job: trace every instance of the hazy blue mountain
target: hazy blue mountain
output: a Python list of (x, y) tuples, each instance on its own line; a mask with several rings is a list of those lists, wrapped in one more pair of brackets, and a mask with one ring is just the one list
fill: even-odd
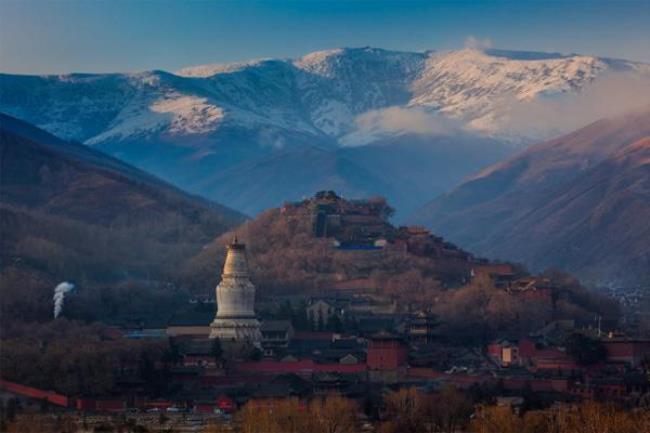
[(601, 120), (565, 136), (533, 146), (475, 175), (450, 192), (432, 201), (414, 215), (410, 221), (426, 225), (447, 238), (478, 254), (522, 262), (534, 269), (553, 267), (565, 269), (594, 284), (630, 285), (650, 282), (650, 109), (618, 117)]
[[(250, 213), (302, 195), (306, 186), (337, 188), (354, 195), (385, 194), (404, 213), (446, 190), (465, 176), (498, 160), (518, 145), (556, 132), (563, 126), (545, 125), (528, 127), (520, 113), (540, 109), (535, 104), (565, 95), (569, 99), (615, 72), (650, 75), (648, 64), (586, 56), (468, 49), (446, 52), (399, 52), (370, 48), (348, 48), (314, 52), (298, 59), (265, 59), (231, 64), (195, 66), (173, 73), (157, 70), (137, 73), (40, 76), (0, 75), (0, 110), (29, 122), (53, 134), (97, 148), (186, 189)], [(310, 177), (288, 182), (285, 173), (298, 167), (314, 169), (300, 171)], [(263, 179), (267, 183), (261, 188), (254, 179)], [(318, 154), (317, 162), (304, 159)], [(418, 190), (432, 195), (419, 196)]]

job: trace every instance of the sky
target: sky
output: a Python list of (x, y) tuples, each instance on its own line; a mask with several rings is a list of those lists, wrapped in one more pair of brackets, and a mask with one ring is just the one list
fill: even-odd
[(198, 1), (140, 0), (0, 0), (0, 72), (25, 74), (54, 74), (74, 72), (126, 72), (159, 69), (174, 71), (186, 66), (233, 61), (264, 57), (297, 57), (313, 51), (330, 48), (369, 46), (408, 51), (461, 49), (467, 43), (505, 49), (587, 54), (650, 62), (650, 0), (518, 0), (390, 1), (386, 0), (330, 1), (303, 0), (233, 1), (205, 0)]

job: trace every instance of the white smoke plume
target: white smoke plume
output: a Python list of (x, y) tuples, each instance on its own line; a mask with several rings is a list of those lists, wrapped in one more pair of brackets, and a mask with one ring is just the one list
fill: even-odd
[(55, 287), (54, 292), (53, 300), (54, 304), (54, 318), (57, 318), (60, 314), (62, 310), (64, 304), (65, 294), (74, 289), (74, 284), (67, 282), (62, 282)]
[(478, 38), (472, 35), (470, 35), (465, 39), (464, 44), (465, 48), (480, 50), (488, 49), (492, 47), (492, 42), (490, 38)]

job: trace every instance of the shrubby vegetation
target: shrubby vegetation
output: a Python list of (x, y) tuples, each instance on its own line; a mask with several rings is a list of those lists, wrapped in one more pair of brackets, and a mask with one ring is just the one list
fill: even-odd
[(529, 411), (520, 416), (513, 413), (509, 407), (486, 406), (478, 409), (476, 417), (470, 422), (471, 431), (476, 433), (638, 433), (650, 431), (650, 411), (646, 409), (626, 410), (613, 405), (593, 402), (586, 402), (575, 405), (560, 405), (549, 409)]
[[(187, 304), (188, 292), (171, 284), (127, 280), (119, 283), (90, 285), (86, 284), (78, 284), (73, 292), (66, 294), (63, 316), (89, 323), (97, 321), (111, 322), (120, 317), (125, 318), (131, 317), (158, 321), (163, 323), (182, 305)], [(43, 323), (50, 322), (53, 317), (53, 303), (52, 299), (54, 287), (61, 281), (55, 280), (48, 274), (18, 265), (6, 267), (0, 274), (0, 279), (2, 286), (2, 295), (0, 299), (0, 325), (4, 330), (16, 322), (38, 322)]]
[(564, 293), (564, 297), (553, 302), (546, 302), (542, 300), (531, 300), (525, 297), (510, 294), (503, 290), (494, 287), (489, 278), (480, 277), (461, 287), (441, 293), (433, 304), (433, 310), (441, 318), (443, 331), (464, 336), (469, 339), (488, 340), (499, 332), (514, 331), (525, 333), (539, 329), (551, 320), (558, 319), (571, 319), (585, 323), (593, 323), (594, 316), (601, 315), (604, 324), (614, 325), (620, 316), (617, 303), (597, 293), (588, 291), (575, 280), (563, 274), (550, 273), (545, 276)]
[(460, 285), (458, 275), (468, 275), (468, 263), (444, 259), (418, 256), (397, 251), (367, 252), (351, 252), (333, 248), (331, 239), (313, 237), (311, 217), (286, 216), (278, 208), (266, 212), (234, 231), (217, 238), (198, 255), (187, 262), (184, 267), (185, 279), (195, 291), (203, 291), (214, 286), (218, 280), (218, 270), (225, 257), (225, 247), (236, 233), (241, 240), (248, 242), (249, 258), (255, 282), (261, 293), (294, 292), (319, 294), (338, 281), (363, 278), (382, 295), (401, 301), (402, 306), (412, 303), (431, 308), (439, 317), (444, 332), (466, 337), (467, 341), (485, 341), (501, 331), (527, 332), (538, 329), (553, 319), (571, 318), (580, 321), (592, 321), (595, 315), (601, 315), (604, 321), (617, 321), (618, 311), (616, 304), (602, 296), (589, 291), (568, 275), (555, 271), (546, 274), (553, 284), (561, 288), (565, 295), (553, 303), (535, 302), (513, 295), (494, 287), (494, 283), (487, 277), (478, 277)]
[[(0, 283), (3, 321), (7, 314), (27, 321), (44, 320), (50, 316), (44, 308), (54, 286), (63, 281), (70, 281), (89, 291), (108, 285), (118, 285), (128, 281), (143, 281), (146, 287), (153, 282), (177, 282), (177, 264), (200, 251), (203, 245), (243, 220), (243, 216), (233, 211), (190, 195), (118, 161), (79, 145), (57, 141), (55, 137), (46, 138), (47, 145), (37, 142), (44, 133), (24, 124), (14, 130), (12, 124), (20, 121), (7, 119), (9, 127), (0, 129), (1, 166), (0, 197)], [(25, 315), (14, 313), (14, 306)]]
[[(295, 398), (287, 398), (283, 400), (258, 403), (249, 403), (236, 415), (234, 423), (234, 431), (244, 433), (354, 433), (356, 429), (358, 408), (353, 401), (335, 394), (317, 398), (306, 404)], [(224, 430), (218, 426), (214, 426), (207, 431), (218, 433)]]
[[(483, 395), (479, 392), (462, 391), (452, 387), (445, 387), (437, 392), (425, 393), (415, 388), (404, 388), (387, 392), (365, 412), (357, 401), (335, 394), (316, 396), (309, 400), (294, 398), (253, 400), (245, 405), (228, 421), (214, 421), (203, 428), (203, 433), (353, 433), (361, 431), (374, 431), (380, 433), (455, 433), (459, 432), (478, 433), (644, 433), (650, 431), (650, 410), (640, 407), (623, 407), (608, 403), (590, 402), (555, 404), (549, 407), (515, 407), (495, 405), (488, 395)], [(181, 417), (172, 420), (162, 414), (154, 425), (143, 425), (130, 417), (118, 416), (103, 421), (101, 425), (88, 426), (84, 418), (75, 417), (71, 414), (21, 416), (22, 409), (11, 400), (0, 406), (0, 422), (6, 432), (35, 433), (75, 432), (80, 426), (87, 430), (114, 432), (129, 432), (180, 431)]]
[(7, 264), (17, 261), (38, 271), (50, 275), (55, 279), (71, 279), (81, 284), (111, 283), (132, 279), (172, 281), (177, 277), (175, 265), (200, 251), (203, 245), (225, 229), (224, 223), (207, 210), (190, 216), (171, 211), (154, 213), (149, 217), (141, 216), (142, 220), (124, 215), (102, 224), (38, 210), (0, 204), (0, 216), (3, 220), (2, 261)]
[(225, 245), (230, 242), (235, 234), (242, 240), (247, 241), (251, 267), (257, 285), (274, 292), (311, 291), (341, 280), (360, 278), (371, 278), (374, 284), (387, 289), (394, 288), (399, 280), (405, 280), (399, 285), (404, 294), (441, 289), (440, 272), (453, 272), (453, 264), (433, 262), (429, 259), (399, 253), (355, 252), (337, 250), (332, 247), (332, 239), (313, 237), (310, 217), (284, 216), (279, 209), (272, 209), (212, 242), (198, 255), (187, 262), (184, 271), (187, 280), (195, 290), (200, 290), (218, 279), (218, 271), (225, 257)]
[[(403, 305), (415, 303), (432, 309), (439, 317), (444, 331), (484, 339), (501, 330), (527, 331), (538, 328), (551, 319), (570, 318), (589, 320), (600, 314), (606, 320), (616, 320), (616, 305), (584, 289), (575, 279), (557, 272), (549, 273), (549, 278), (569, 294), (552, 305), (527, 302), (494, 287), (489, 279), (475, 278), (467, 283), (468, 264), (461, 261), (419, 256), (392, 250), (367, 252), (338, 250), (332, 247), (331, 239), (313, 237), (311, 217), (283, 214), (280, 209), (272, 209), (201, 248), (209, 231), (191, 231), (212, 223), (196, 223), (190, 231), (182, 218), (175, 222), (173, 215), (150, 223), (146, 236), (127, 221), (95, 226), (48, 214), (47, 222), (58, 222), (49, 228), (36, 217), (31, 234), (20, 235), (23, 225), (16, 223), (17, 251), (22, 251), (20, 259), (4, 263), (0, 276), (2, 285), (1, 320), (47, 321), (51, 319), (52, 290), (60, 281), (54, 276), (71, 274), (79, 290), (67, 298), (64, 315), (88, 322), (114, 319), (116, 315), (149, 317), (153, 313), (163, 320), (191, 293), (209, 295), (214, 290), (225, 255), (225, 246), (235, 234), (248, 243), (250, 261), (254, 279), (260, 293), (320, 293), (341, 280), (363, 279), (379, 293), (399, 301)], [(110, 282), (90, 281), (99, 275), (116, 281)], [(35, 241), (29, 248), (24, 243)]]
[(108, 336), (107, 329), (100, 324), (86, 325), (60, 318), (48, 324), (26, 324), (17, 322), (3, 329), (2, 349), (0, 353), (0, 362), (3, 378), (23, 384), (44, 389), (51, 389), (70, 396), (93, 396), (102, 395), (113, 389), (116, 377), (120, 375), (135, 378), (143, 381), (144, 386), (154, 393), (164, 387), (164, 364), (171, 361), (172, 354), (167, 341), (112, 339)]
[(379, 432), (384, 433), (411, 433), (430, 432), (453, 433), (466, 426), (473, 409), (472, 400), (465, 394), (452, 387), (446, 387), (440, 393), (428, 394), (421, 393), (415, 388), (404, 388), (388, 394), (384, 399), (385, 407), (384, 421), (380, 425)]
[[(395, 251), (375, 252), (348, 252), (332, 248), (331, 240), (311, 237), (311, 220), (307, 218), (288, 218), (276, 210), (270, 210), (237, 230), (238, 237), (249, 242), (250, 259), (255, 282), (261, 293), (296, 292), (322, 293), (320, 289), (341, 280), (364, 278), (381, 294), (399, 301), (399, 305), (416, 304), (430, 308), (439, 317), (441, 333), (452, 336), (456, 342), (473, 344), (485, 342), (501, 331), (525, 332), (537, 329), (552, 319), (565, 318), (591, 321), (596, 313), (608, 320), (616, 319), (616, 308), (612, 303), (587, 291), (575, 280), (561, 273), (549, 273), (549, 278), (569, 295), (554, 303), (532, 302), (496, 288), (489, 278), (475, 278), (463, 285), (449, 287), (446, 276), (463, 271), (461, 265)], [(66, 297), (63, 317), (52, 322), (52, 291), (57, 282), (48, 271), (35, 272), (33, 266), (19, 262), (4, 268), (1, 273), (2, 288), (0, 324), (3, 328), (1, 361), (3, 376), (29, 385), (51, 387), (64, 393), (85, 394), (92, 390), (98, 394), (109, 389), (116, 371), (110, 366), (162, 361), (167, 355), (165, 345), (128, 341), (121, 342), (103, 339), (104, 329), (98, 325), (86, 325), (98, 321), (110, 322), (118, 317), (137, 317), (165, 322), (180, 305), (187, 305), (188, 292), (180, 284), (190, 284), (193, 291), (206, 294), (214, 290), (226, 243), (232, 239), (232, 232), (217, 239), (182, 267), (166, 269), (168, 275), (175, 274), (179, 284), (124, 281), (120, 283), (83, 285)], [(576, 341), (575, 353), (580, 362), (589, 362), (597, 353)], [(291, 310), (289, 317), (295, 317), (297, 326), (306, 321), (301, 313)], [(148, 379), (154, 386), (155, 377)]]
[(385, 397), (385, 420), (379, 424), (379, 432), (384, 433), (453, 433), (459, 431), (469, 431), (475, 433), (636, 433), (650, 431), (650, 411), (645, 408), (624, 408), (609, 404), (594, 402), (585, 402), (577, 404), (560, 404), (547, 408), (539, 408), (520, 412), (509, 406), (498, 406), (490, 404), (473, 404), (468, 395), (453, 388), (447, 388), (438, 393), (430, 394), (421, 393), (414, 388), (394, 391)]

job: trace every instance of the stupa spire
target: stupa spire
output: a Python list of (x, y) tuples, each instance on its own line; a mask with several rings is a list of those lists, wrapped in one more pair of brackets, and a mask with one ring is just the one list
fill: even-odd
[(216, 289), (217, 303), (216, 317), (212, 323), (210, 337), (228, 341), (235, 341), (239, 342), (246, 341), (256, 344), (261, 340), (260, 325), (254, 310), (255, 298), (255, 288), (250, 280), (247, 259), (245, 244), (239, 243), (236, 234), (228, 247), (222, 274), (222, 279)]

